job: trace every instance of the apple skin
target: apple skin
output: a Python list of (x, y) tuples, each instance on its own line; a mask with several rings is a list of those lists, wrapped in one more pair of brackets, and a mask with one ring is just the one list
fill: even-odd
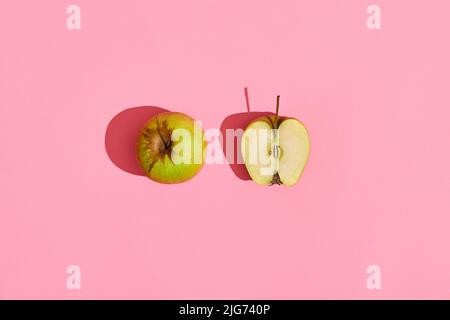
[[(272, 177), (272, 179), (268, 179), (267, 176), (262, 176), (252, 168), (252, 166), (245, 162), (245, 159), (247, 159), (246, 155), (244, 154), (245, 146), (244, 138), (242, 139), (241, 151), (247, 170), (253, 182), (261, 185), (274, 185), (275, 184), (289, 186), (290, 187), (296, 184), (303, 173), (304, 168), (309, 159), (309, 154), (310, 153), (310, 139), (309, 134), (305, 126), (297, 119), (292, 117), (278, 116), (277, 115), (263, 116), (255, 119), (247, 125), (246, 130), (244, 131), (244, 136), (245, 137), (246, 131), (257, 123), (265, 123), (269, 129), (279, 128), (280, 133), (280, 163), (286, 163), (286, 157), (296, 158), (301, 161), (297, 161), (298, 163), (293, 169), (286, 166), (284, 170), (281, 170), (281, 167), (277, 174)], [(299, 140), (303, 142), (300, 146), (302, 146), (302, 155), (300, 156), (297, 154), (293, 155), (292, 152), (288, 152), (284, 149), (282, 138), (286, 137), (286, 130), (282, 130), (281, 127), (283, 124), (290, 123), (292, 127), (293, 122), (297, 130), (300, 129), (300, 131), (295, 130), (298, 135), (303, 138)], [(293, 138), (290, 132), (288, 133), (288, 139)], [(286, 167), (290, 169), (286, 172)], [(295, 150), (294, 154), (299, 151)], [(281, 171), (283, 171), (281, 176)], [(289, 172), (292, 169), (292, 172)], [(285, 157), (285, 159), (282, 158)]]
[[(140, 132), (137, 143), (137, 153), (138, 161), (148, 177), (155, 182), (166, 184), (173, 184), (185, 182), (193, 178), (202, 168), (204, 163), (206, 148), (206, 142), (202, 128), (196, 123), (194, 119), (185, 114), (177, 112), (162, 112), (150, 118)], [(191, 146), (190, 163), (174, 163), (171, 158), (171, 147), (167, 145), (171, 144), (172, 132), (177, 129), (185, 129), (191, 134)], [(195, 138), (195, 132), (202, 134), (200, 139)], [(195, 159), (200, 159), (200, 163), (195, 163)]]

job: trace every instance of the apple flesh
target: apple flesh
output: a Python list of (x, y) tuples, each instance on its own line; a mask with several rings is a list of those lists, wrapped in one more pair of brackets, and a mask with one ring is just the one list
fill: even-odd
[[(309, 135), (306, 128), (299, 120), (292, 118), (281, 118), (276, 115), (272, 116), (265, 116), (252, 121), (247, 127), (242, 137), (241, 146), (241, 151), (243, 159), (250, 176), (255, 183), (262, 185), (267, 185), (280, 184), (288, 186), (293, 186), (299, 179), (309, 158), (310, 142)], [(269, 139), (262, 139), (261, 132), (269, 135)]]
[[(160, 183), (169, 184), (181, 183), (189, 180), (195, 176), (201, 169), (204, 163), (206, 147), (206, 142), (203, 131), (199, 124), (192, 118), (186, 114), (175, 112), (163, 112), (151, 118), (146, 124), (140, 133), (137, 144), (137, 154), (139, 162), (148, 177), (152, 180)], [(174, 150), (179, 143), (187, 143), (188, 148), (182, 149), (181, 154), (189, 161), (176, 161)], [(180, 139), (174, 139), (174, 133), (177, 130), (182, 130), (188, 134), (187, 139), (190, 141), (183, 141), (184, 137)]]

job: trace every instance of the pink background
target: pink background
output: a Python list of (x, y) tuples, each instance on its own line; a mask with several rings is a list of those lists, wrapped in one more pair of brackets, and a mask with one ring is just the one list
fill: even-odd
[[(45, 0), (39, 1), (5, 1), (0, 12), (0, 298), (237, 298), (297, 299), (307, 298), (450, 298), (450, 91), (449, 0), (255, 1), (137, 1)], [(205, 128), (219, 127), (224, 118), (233, 113), (246, 112), (243, 87), (248, 85), (254, 111), (272, 111), (276, 94), (282, 95), (281, 114), (301, 119), (308, 126), (312, 139), (311, 159), (299, 184), (292, 188), (263, 187), (238, 179), (227, 165), (206, 166), (193, 181), (180, 185), (160, 185), (118, 169), (109, 159), (105, 150), (105, 131), (110, 120), (127, 107), (154, 105), (189, 114), (203, 122)], [(75, 2), (82, 9), (82, 30), (70, 32), (66, 27), (66, 7)], [(366, 28), (366, 7), (374, 3), (382, 8), (382, 31), (371, 31)], [(374, 263), (382, 267), (382, 291), (366, 289), (366, 267)], [(82, 291), (66, 289), (67, 265), (81, 265)]]

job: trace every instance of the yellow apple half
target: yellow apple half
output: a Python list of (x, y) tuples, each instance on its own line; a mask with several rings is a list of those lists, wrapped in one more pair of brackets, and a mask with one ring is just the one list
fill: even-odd
[[(248, 125), (242, 137), (241, 146), (241, 151), (243, 159), (250, 176), (255, 183), (262, 185), (282, 184), (288, 186), (294, 185), (299, 179), (309, 158), (310, 144), (310, 139), (307, 130), (303, 124), (296, 119), (290, 118), (280, 118), (276, 116), (265, 116), (255, 120)], [(267, 138), (262, 138), (267, 134)], [(274, 129), (278, 126), (278, 130)]]

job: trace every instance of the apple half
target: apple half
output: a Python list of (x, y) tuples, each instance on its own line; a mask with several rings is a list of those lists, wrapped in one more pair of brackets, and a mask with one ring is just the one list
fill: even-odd
[(297, 183), (302, 174), (308, 160), (310, 151), (310, 140), (308, 132), (304, 125), (297, 119), (278, 116), (279, 102), (279, 95), (277, 98), (277, 113), (272, 116), (266, 116), (258, 118), (251, 122), (244, 131), (241, 142), (241, 151), (245, 165), (252, 180), (256, 183), (262, 185), (279, 185), (292, 186)]

